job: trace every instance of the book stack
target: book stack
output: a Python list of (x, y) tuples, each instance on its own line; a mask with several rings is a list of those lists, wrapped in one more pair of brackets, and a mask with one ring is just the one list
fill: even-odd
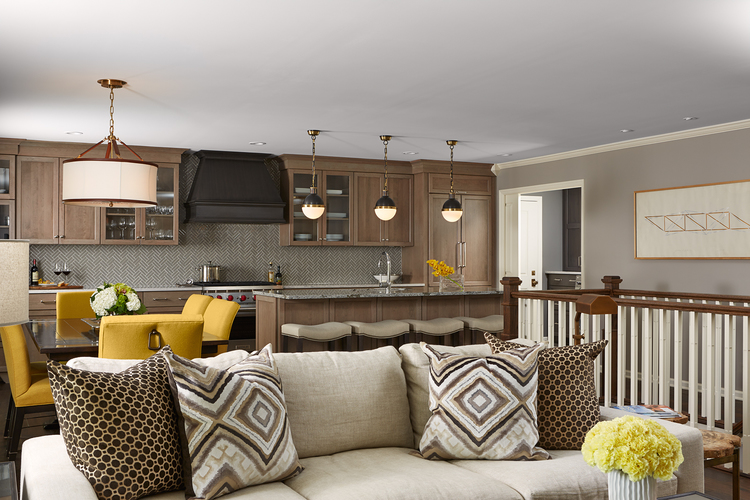
[(682, 416), (681, 414), (667, 406), (661, 405), (629, 405), (625, 406), (613, 406), (612, 408), (626, 411), (637, 414), (641, 416), (653, 418), (664, 418), (662, 419), (678, 418)]

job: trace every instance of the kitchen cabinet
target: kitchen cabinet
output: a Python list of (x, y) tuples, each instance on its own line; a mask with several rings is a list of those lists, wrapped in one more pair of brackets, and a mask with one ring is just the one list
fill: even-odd
[(21, 239), (28, 239), (33, 244), (94, 244), (99, 243), (100, 208), (62, 204), (61, 158), (18, 156), (16, 160), (17, 192), (16, 204), (17, 212), (17, 236)]
[(178, 184), (179, 166), (175, 164), (158, 164), (157, 179), (157, 206), (146, 208), (102, 208), (101, 227), (101, 244), (136, 245), (178, 245), (178, 207), (174, 202), (179, 199)]
[(0, 239), (15, 239), (15, 200), (0, 200)]
[(413, 175), (389, 174), (388, 178), (389, 190), (389, 195), (395, 202), (397, 209), (396, 215), (390, 221), (382, 221), (376, 215), (374, 209), (377, 200), (381, 197), (385, 178), (384, 174), (372, 173), (356, 173), (354, 177), (355, 187), (354, 222), (354, 244), (358, 246), (413, 246)]
[(353, 176), (352, 172), (334, 171), (316, 171), (316, 183), (318, 194), (323, 200), (325, 207), (323, 215), (317, 219), (309, 219), (302, 213), (302, 205), (305, 198), (309, 195), (312, 182), (312, 171), (287, 170), (282, 173), (282, 196), (287, 202), (288, 217), (289, 223), (280, 226), (280, 245), (309, 246), (327, 245), (332, 246), (351, 246), (353, 242), (351, 221)]
[(194, 294), (201, 294), (200, 290), (182, 290), (178, 291), (153, 291), (139, 292), (139, 297), (141, 301), (146, 307), (149, 314), (153, 314), (174, 313), (178, 314), (182, 312), (184, 305), (190, 296)]
[(9, 155), (0, 155), (0, 200), (4, 200), (15, 199), (15, 156)]
[(581, 188), (563, 189), (563, 271), (581, 272)]

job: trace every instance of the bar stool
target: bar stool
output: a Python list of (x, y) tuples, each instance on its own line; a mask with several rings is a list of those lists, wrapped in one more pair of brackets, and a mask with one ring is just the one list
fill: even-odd
[[(470, 343), (477, 343), (475, 336), (477, 333), (480, 337), (479, 343), (484, 343), (483, 332), (488, 332), (498, 336), (504, 330), (504, 317), (501, 315), (492, 315), (480, 318), (462, 316), (454, 318), (463, 322), (465, 326), (464, 335), (468, 334)], [(465, 337), (461, 344), (467, 344)]]
[[(366, 337), (378, 340), (387, 340), (389, 345), (394, 345), (394, 339), (408, 335), (410, 331), (410, 325), (404, 321), (388, 320), (372, 323), (368, 323), (356, 321), (345, 321), (344, 323), (350, 325), (353, 333), (357, 336), (357, 349), (363, 351), (363, 337)], [(398, 348), (402, 342), (394, 346)]]
[[(458, 333), (463, 331), (464, 327), (463, 321), (451, 318), (437, 318), (430, 320), (420, 320), (408, 319), (402, 320), (410, 325), (410, 331), (415, 334), (417, 341), (421, 341), (424, 335), (440, 338), (441, 344), (445, 345), (445, 337), (451, 337)], [(451, 344), (456, 344), (452, 340)]]
[(307, 340), (317, 342), (328, 342), (328, 350), (335, 350), (334, 341), (339, 339), (346, 338), (346, 349), (351, 352), (351, 339), (352, 329), (350, 325), (338, 322), (328, 322), (323, 324), (311, 325), (305, 325), (290, 323), (281, 325), (282, 347), (283, 352), (289, 352), (288, 338), (297, 338), (297, 352), (303, 352), (303, 340)]

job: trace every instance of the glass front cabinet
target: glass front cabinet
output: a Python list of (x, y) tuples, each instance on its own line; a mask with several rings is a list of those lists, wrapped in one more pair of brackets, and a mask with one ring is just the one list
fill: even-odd
[(318, 195), (323, 199), (325, 209), (323, 215), (318, 219), (308, 219), (302, 211), (302, 205), (309, 194), (312, 183), (312, 171), (301, 171), (287, 170), (283, 184), (288, 191), (289, 224), (282, 228), (281, 237), (281, 245), (352, 245), (351, 228), (352, 198), (351, 199), (352, 174), (347, 172), (316, 172), (316, 183)]
[(15, 157), (11, 155), (0, 155), (0, 199), (15, 199)]
[(103, 208), (101, 239), (101, 244), (142, 245), (178, 245), (178, 208), (175, 200), (179, 200), (178, 185), (178, 165), (159, 165), (157, 176), (157, 206), (146, 208)]

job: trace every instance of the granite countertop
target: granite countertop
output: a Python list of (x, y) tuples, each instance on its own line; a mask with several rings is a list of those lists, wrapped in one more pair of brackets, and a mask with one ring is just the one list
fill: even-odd
[[(193, 291), (199, 293), (202, 291), (201, 287), (191, 286), (193, 287), (177, 286), (173, 286), (171, 287), (139, 288), (135, 288), (136, 292), (154, 292), (177, 291)], [(29, 290), (29, 294), (50, 293), (64, 293), (68, 291), (89, 291), (93, 293), (97, 288), (69, 289), (59, 289), (55, 287), (50, 287), (49, 289), (39, 290)]]
[(494, 289), (493, 290), (456, 292), (428, 292), (412, 290), (408, 288), (400, 286), (396, 286), (392, 288), (391, 293), (386, 293), (386, 289), (382, 288), (316, 289), (288, 289), (273, 291), (258, 291), (255, 295), (280, 298), (289, 300), (308, 299), (364, 298), (389, 297), (419, 297), (428, 296), (469, 295), (493, 295), (502, 294), (502, 291)]

